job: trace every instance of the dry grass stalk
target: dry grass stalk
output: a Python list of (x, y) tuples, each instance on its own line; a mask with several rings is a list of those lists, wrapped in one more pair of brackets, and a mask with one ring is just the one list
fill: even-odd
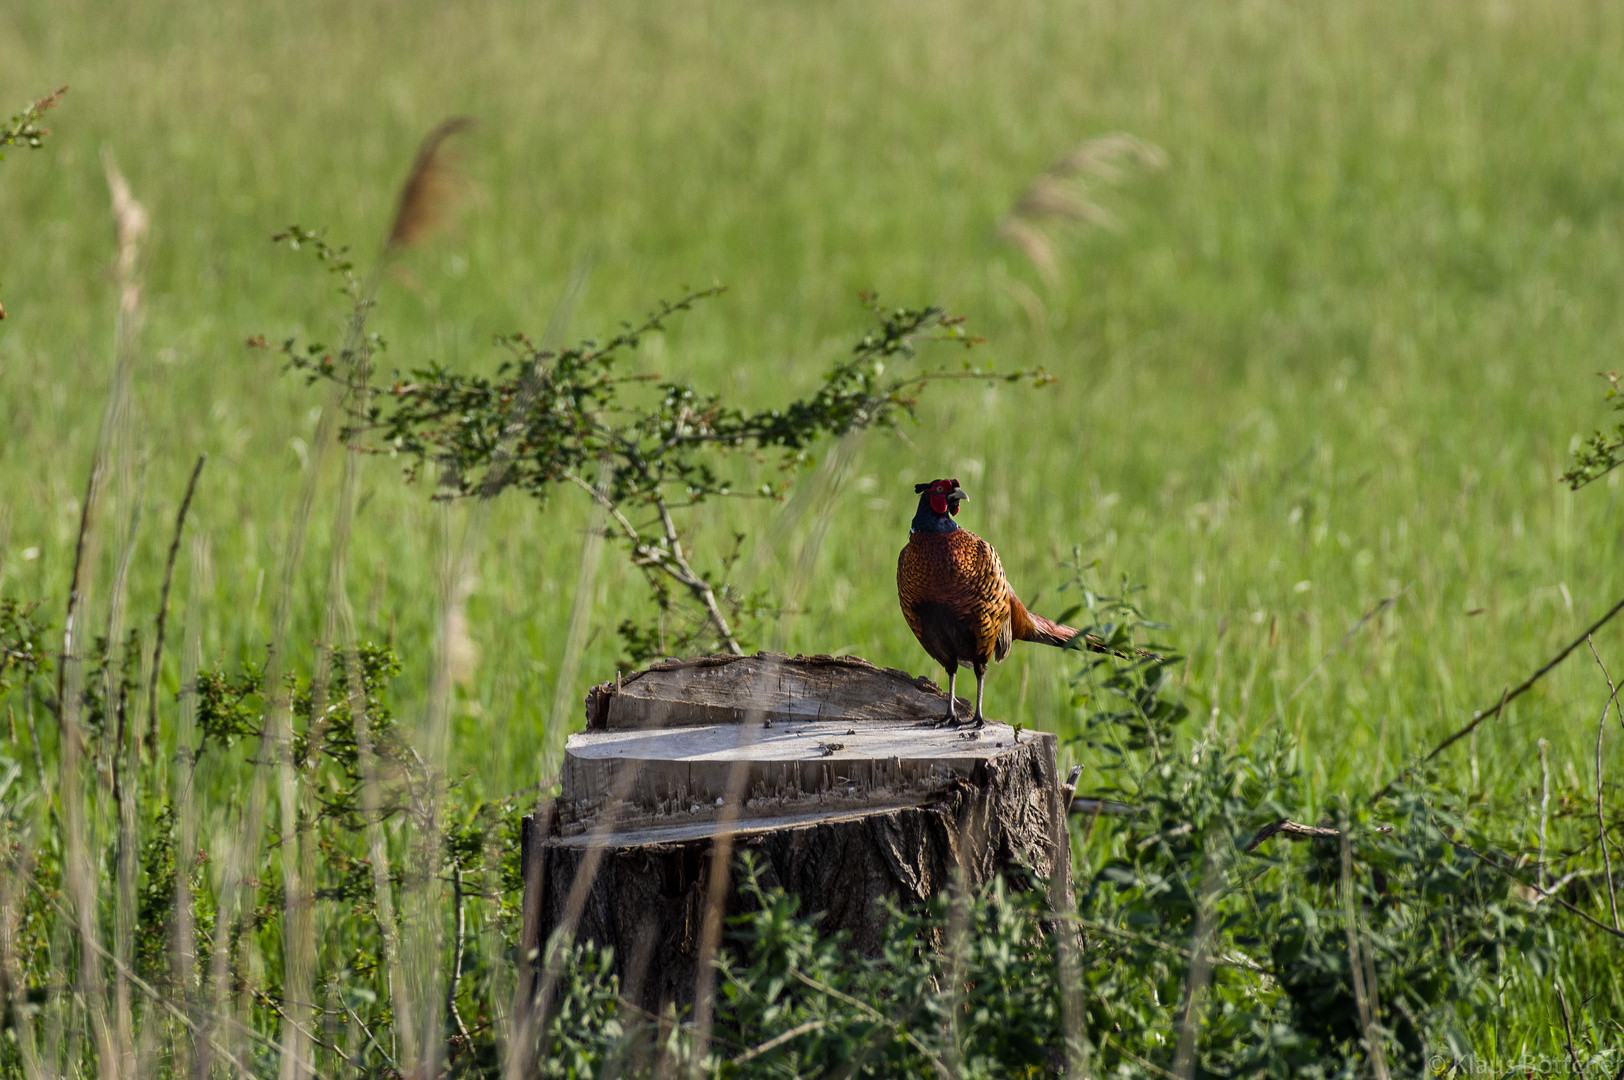
[(65, 828), (64, 862), (74, 925), (80, 940), (80, 959), (76, 996), (83, 1004), (85, 1025), (90, 1032), (103, 1078), (117, 1080), (122, 1074), (119, 1066), (122, 1060), (108, 1018), (101, 959), (103, 950), (98, 917), (97, 886), (102, 876), (92, 853), (100, 847), (88, 837), (85, 810), (86, 796), (80, 780), (85, 747), (77, 707), (64, 702), (61, 740), (59, 781)]
[(1550, 775), (1548, 755), (1549, 744), (1548, 740), (1541, 738), (1537, 743), (1541, 763), (1542, 781), (1541, 813), (1538, 837), (1537, 866), (1537, 878), (1540, 889), (1544, 889), (1547, 882), (1546, 851), (1550, 794)]
[(119, 1075), (135, 1075), (132, 987), (125, 973), (132, 958), (136, 909), (136, 862), (139, 842), (137, 812), (140, 782), (138, 744), (128, 720), (129, 702), (122, 675), (125, 665), (124, 629), (129, 568), (133, 556), (142, 506), (142, 492), (138, 490), (134, 507), (123, 531), (125, 535), (111, 590), (106, 637), (109, 653), (104, 672), (104, 699), (116, 714), (113, 744), (105, 748), (111, 777), (112, 797), (117, 815), (117, 843), (115, 849), (115, 890), (114, 955), (118, 963), (114, 979), (114, 1022), (119, 1058)]
[[(734, 828), (742, 807), (750, 765), (747, 754), (738, 754), (730, 767), (721, 811), (718, 815), (713, 835), (706, 894), (695, 966), (696, 970), (693, 1012), (694, 1046), (690, 1061), (690, 1075), (697, 1079), (709, 1054), (711, 1031), (715, 1003), (716, 957), (720, 944), (724, 905), (731, 883), (732, 856), (735, 842)], [(763, 727), (766, 706), (753, 700), (737, 727), (740, 737), (735, 746), (748, 748), (755, 741)], [(774, 682), (770, 674), (776, 665), (776, 661), (764, 666), (759, 686)]]
[(444, 999), (442, 987), (443, 885), (441, 880), (442, 820), (452, 697), (458, 674), (459, 633), (465, 633), (465, 604), (471, 589), (473, 562), (486, 519), (489, 499), (477, 501), (459, 536), (454, 526), (455, 507), (449, 502), (439, 503), (440, 538), (438, 568), (440, 613), (425, 716), (418, 733), (417, 752), (427, 775), (413, 799), (417, 835), (408, 855), (407, 884), (402, 896), (406, 930), (400, 950), (407, 994), (396, 1007), (396, 1016), (413, 1012), (412, 1028), (419, 1034), (415, 1045), (402, 1050), (402, 1065), (428, 1076), (438, 1075), (443, 1044), (433, 1033), (442, 1031)]
[[(139, 485), (132, 476), (134, 454), (131, 415), (131, 386), (143, 316), (139, 272), (141, 243), (148, 229), (147, 211), (133, 196), (109, 149), (102, 154), (116, 236), (115, 279), (120, 294), (115, 337), (115, 373), (97, 453), (114, 468), (119, 506), (130, 508), (119, 522), (119, 555), (109, 595), (105, 636), (108, 651), (102, 689), (103, 699), (116, 716), (116, 735), (111, 745), (102, 744), (118, 819), (116, 858), (117, 900), (115, 906), (114, 948), (117, 959), (128, 962), (132, 946), (135, 899), (137, 768), (124, 762), (130, 706), (123, 684), (128, 577), (142, 509), (145, 476)], [(135, 1066), (129, 980), (116, 974), (114, 1012), (122, 1072), (129, 1073)]]
[[(291, 779), (295, 790), (283, 792), (283, 805), (297, 804), (298, 872), (290, 874), (284, 866), (285, 950), (282, 1042), (293, 1049), (293, 1055), (281, 1063), (280, 1080), (304, 1080), (314, 1073), (315, 1044), (309, 1030), (313, 1014), (317, 935), (315, 886), (318, 856), (314, 831), (320, 808), (313, 775), (300, 782), (300, 769), (307, 767), (326, 735), (330, 650), (318, 646), (311, 683), (311, 717), (306, 735), (307, 759), (278, 774), (285, 786)], [(362, 465), (362, 455), (353, 447), (347, 451), (333, 524), (322, 644), (340, 639), (343, 627), (353, 623), (347, 590), (347, 562)], [(368, 392), (369, 356), (363, 346), (351, 354), (355, 368), (351, 401), (363, 405)], [(365, 317), (365, 309), (357, 305), (351, 320), (358, 325)], [(354, 650), (353, 634), (343, 634), (346, 650)]]
[(1081, 973), (1083, 969), (1076, 906), (1073, 896), (1071, 870), (1071, 837), (1068, 821), (1081, 766), (1073, 766), (1065, 782), (1055, 790), (1050, 810), (1053, 841), (1052, 870), (1048, 897), (1054, 933), (1058, 940), (1057, 969), (1061, 990), (1061, 1014), (1067, 1077), (1080, 1079), (1089, 1076), (1089, 1051), (1088, 1018)]
[(1191, 1080), (1196, 1073), (1196, 1039), (1211, 975), (1212, 964), (1211, 949), (1214, 930), (1214, 910), (1222, 884), (1223, 871), (1216, 853), (1209, 849), (1203, 871), (1190, 964), (1186, 975), (1179, 1037), (1175, 1052), (1174, 1071), (1182, 1080)]
[[(104, 990), (97, 890), (101, 875), (94, 852), (102, 850), (100, 840), (87, 834), (86, 793), (81, 782), (86, 747), (82, 723), (83, 675), (78, 629), (88, 603), (98, 544), (97, 510), (102, 498), (108, 460), (128, 445), (120, 435), (127, 422), (129, 391), (136, 339), (142, 315), (138, 280), (139, 244), (147, 228), (146, 215), (108, 153), (104, 155), (118, 244), (115, 270), (120, 292), (113, 382), (89, 473), (77, 540), (58, 673), (57, 706), (60, 728), (59, 789), (65, 837), (63, 863), (75, 928), (80, 939), (78, 983), (73, 1003), (58, 1003), (49, 1022), (52, 1048), (62, 1047), (60, 1026), (66, 1012), (82, 1008), (103, 1076), (117, 1078), (133, 1065), (127, 1007), (119, 1010), (117, 1035), (110, 1024)], [(115, 628), (121, 628), (122, 572), (108, 611)], [(126, 534), (121, 570), (127, 572), (134, 514)], [(124, 453), (120, 473), (128, 492), (128, 455)], [(132, 834), (119, 837), (127, 850), (135, 842)], [(75, 1060), (72, 1038), (67, 1043), (68, 1061)], [(127, 1003), (127, 987), (121, 974), (120, 988)], [(53, 955), (65, 952), (53, 943)]]
[[(563, 914), (549, 940), (540, 943), (541, 956), (534, 958), (522, 957), (519, 991), (516, 997), (510, 1041), (511, 1050), (504, 1071), (505, 1080), (522, 1080), (530, 1074), (534, 1059), (535, 1042), (547, 1031), (549, 1012), (565, 960), (605, 851), (608, 838), (617, 825), (620, 810), (635, 784), (636, 770), (626, 769), (617, 776), (601, 813), (587, 838), (584, 857), (578, 867), (565, 900)], [(541, 968), (540, 979), (536, 979), (530, 966), (538, 961)]]
[[(389, 875), (389, 861), (383, 823), (381, 788), (377, 757), (371, 739), (369, 714), (352, 614), (346, 602), (340, 606), (345, 644), (344, 654), (351, 697), (349, 704), (363, 780), (362, 801), (372, 878), (373, 895), (380, 927), (384, 966), (392, 1000), (407, 1003), (407, 987), (401, 963), (401, 952)], [(405, 1044), (411, 1048), (416, 1042), (415, 1013), (404, 1005), (396, 1011), (396, 1025)]]
[[(176, 732), (174, 795), (178, 833), (175, 851), (174, 927), (172, 936), (170, 994), (206, 1034), (208, 1020), (198, 1015), (197, 944), (190, 873), (198, 848), (198, 815), (194, 787), (197, 702), (196, 681), (202, 666), (201, 629), (206, 582), (210, 567), (210, 540), (206, 535), (194, 537), (191, 547), (191, 579), (186, 615), (186, 636), (181, 671), (182, 684)], [(183, 1037), (172, 1041), (177, 1077), (188, 1076), (188, 1048)], [(203, 1076), (207, 1076), (207, 1059), (200, 1056)]]
[(1348, 834), (1344, 829), (1341, 839), (1341, 885), (1351, 978), (1361, 1030), (1374, 1073), (1378, 1080), (1388, 1080), (1389, 1074), (1385, 1060), (1385, 1052), (1378, 1027), (1380, 1007), (1374, 975), (1374, 965), (1367, 946), (1362, 947), (1357, 918), (1358, 906), (1354, 891), (1351, 844)]
[[(244, 832), (252, 849), (237, 849), (221, 894), (235, 914), (247, 909), (245, 868), (257, 855), (266, 801), (266, 762), (275, 762), (284, 841), (282, 853), (285, 905), (284, 1045), (293, 1048), (291, 1059), (282, 1061), (281, 1080), (299, 1080), (312, 1074), (308, 1020), (313, 1000), (314, 929), (313, 866), (309, 835), (301, 835), (299, 806), (311, 796), (302, 790), (292, 752), (291, 701), (279, 688), (272, 702), (250, 794)], [(432, 1016), (427, 1027), (411, 1002), (420, 1000), (401, 965), (399, 943), (394, 941), (392, 906), (383, 836), (376, 760), (370, 741), (351, 610), (345, 592), (343, 568), (358, 483), (359, 462), (350, 454), (341, 491), (327, 605), (328, 635), (341, 622), (363, 775), (363, 809), (368, 818), (375, 884), (398, 1030), (406, 1047), (399, 1057), (410, 1066), (418, 1062), (420, 1052), (435, 1054), (437, 1045), (418, 1046), (416, 1030), (438, 1030)], [(455, 118), (440, 125), (424, 141), (400, 193), (396, 212), (377, 263), (363, 285), (351, 284), (352, 310), (342, 352), (354, 367), (354, 391), (364, 399), (370, 359), (364, 327), (384, 264), (391, 256), (422, 239), (444, 218), (458, 183), (443, 148), (448, 137), (473, 126), (468, 118)], [(283, 560), (266, 686), (280, 688), (294, 591), (322, 465), (345, 403), (337, 387), (324, 403), (313, 438), (295, 518)], [(440, 661), (429, 710), (428, 745), (443, 746), (445, 724), (436, 720), (449, 711), (449, 689), (441, 690), (450, 655), (448, 630), (455, 619), (454, 607), (448, 604), (442, 616)], [(430, 810), (423, 852), (428, 868), (438, 856), (437, 825), (433, 818), (444, 751), (427, 753), (431, 782), (422, 805)], [(432, 900), (412, 925), (432, 934)], [(437, 874), (425, 872), (413, 879), (437, 897)], [(438, 955), (423, 956), (428, 982), (437, 980)], [(325, 660), (319, 656), (315, 694), (326, 681)]]

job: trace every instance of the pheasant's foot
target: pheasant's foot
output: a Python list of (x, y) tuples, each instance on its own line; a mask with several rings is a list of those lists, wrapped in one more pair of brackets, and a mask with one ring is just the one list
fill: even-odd
[(959, 715), (950, 714), (938, 720), (929, 723), (927, 726), (938, 729), (956, 729), (979, 730), (985, 727), (985, 719), (977, 716), (968, 717)]

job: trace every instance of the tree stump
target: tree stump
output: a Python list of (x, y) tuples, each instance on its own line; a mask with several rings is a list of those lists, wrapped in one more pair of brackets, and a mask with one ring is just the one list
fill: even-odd
[[(651, 1012), (692, 1001), (716, 841), (754, 853), (762, 882), (799, 896), (801, 914), (820, 913), (823, 930), (847, 932), (852, 947), (872, 956), (881, 946), (886, 923), (878, 901), (919, 902), (946, 889), (958, 869), (973, 886), (1016, 869), (1069, 894), (1069, 854), (1054, 736), (990, 722), (978, 732), (930, 726), (947, 712), (947, 696), (931, 681), (851, 657), (762, 655), (670, 661), (592, 689), (587, 698), (588, 729), (567, 740), (560, 795), (523, 822), (524, 954), (534, 957), (558, 929), (574, 928), (576, 939), (612, 947), (625, 999)], [(725, 891), (725, 913), (743, 909), (732, 881)], [(957, 713), (969, 716), (970, 704), (960, 699)]]

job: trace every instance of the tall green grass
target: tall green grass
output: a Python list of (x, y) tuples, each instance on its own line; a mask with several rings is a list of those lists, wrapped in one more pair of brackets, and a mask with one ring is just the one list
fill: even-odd
[[(980, 388), (930, 399), (906, 439), (869, 436), (828, 500), (831, 522), (810, 571), (794, 559), (810, 520), (757, 559), (759, 583), (798, 598), (778, 643), (795, 651), (848, 651), (924, 673), (930, 667), (896, 612), (891, 565), (905, 537), (914, 480), (957, 475), (973, 496), (964, 522), (994, 543), (1023, 598), (1052, 615), (1074, 546), (1107, 580), (1128, 573), (1193, 653), (1189, 692), (1252, 731), (1280, 725), (1298, 734), (1319, 796), (1373, 788), (1533, 668), (1624, 591), (1616, 483), (1571, 494), (1554, 483), (1574, 436), (1600, 419), (1598, 370), (1617, 364), (1624, 190), (1624, 11), (1600, 3), (1252, 4), (1199, 8), (1159, 1), (1133, 4), (519, 5), (12, 5), (0, 12), (0, 96), (17, 103), (69, 82), (45, 150), (13, 153), (0, 171), (0, 426), (0, 587), (27, 596), (64, 594), (84, 480), (111, 378), (113, 294), (100, 148), (112, 148), (151, 213), (147, 311), (132, 405), (146, 491), (128, 617), (150, 622), (172, 515), (197, 452), (211, 453), (192, 518), (213, 549), (203, 656), (259, 657), (272, 631), (277, 572), (320, 401), (241, 342), (250, 334), (341, 336), (343, 301), (266, 238), (294, 220), (360, 245), (384, 231), (396, 182), (423, 131), (454, 111), (483, 121), (462, 152), (475, 189), (460, 228), (386, 279), (372, 323), (391, 343), (379, 373), (425, 359), (491, 365), (490, 332), (542, 328), (575, 265), (595, 268), (571, 328), (593, 335), (684, 285), (728, 284), (726, 298), (680, 321), (640, 362), (760, 402), (809, 385), (862, 321), (858, 288), (904, 303), (933, 299), (970, 318), (997, 362), (1044, 364), (1063, 381), (1049, 390)], [(476, 793), (515, 790), (550, 774), (543, 756), (589, 508), (568, 495), (541, 510), (511, 498), (493, 507), (468, 606), (468, 640), (451, 707), (453, 761)], [(436, 511), (382, 459), (366, 463), (348, 567), (360, 631), (426, 657), (435, 629)], [(1556, 799), (1593, 799), (1590, 756), (1605, 682), (1578, 656), (1447, 759), (1462, 786), (1503, 803), (1539, 790), (1538, 738), (1548, 739)], [(1084, 138), (1125, 130), (1165, 150), (1169, 164), (1099, 193), (1122, 225), (1061, 237), (1061, 279), (1049, 284), (995, 229), (1033, 177)], [(990, 676), (989, 711), (1033, 726), (1073, 732), (1066, 656), (1027, 648)], [(614, 626), (641, 601), (624, 566), (603, 559), (573, 698), (616, 668)], [(320, 635), (334, 472), (323, 480), (292, 637)], [(775, 507), (729, 503), (709, 509), (700, 536), (769, 535)], [(1614, 964), (1581, 939), (1571, 959), (1593, 967), (1597, 1016), (1624, 1008)], [(1555, 999), (1508, 1013), (1505, 1039), (1550, 1040)], [(1400, 598), (1286, 699), (1360, 615), (1395, 593)], [(403, 675), (406, 698), (428, 699), (428, 664)], [(1616, 628), (1596, 642), (1615, 668)]]

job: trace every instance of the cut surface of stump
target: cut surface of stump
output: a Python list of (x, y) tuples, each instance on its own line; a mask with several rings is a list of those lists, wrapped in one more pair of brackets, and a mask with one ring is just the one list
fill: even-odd
[[(972, 887), (1010, 870), (1069, 889), (1069, 859), (1052, 736), (990, 723), (978, 731), (933, 726), (947, 711), (948, 697), (930, 681), (852, 658), (760, 655), (672, 661), (594, 688), (587, 698), (588, 728), (567, 741), (559, 797), (525, 822), (525, 949), (543, 946), (559, 928), (615, 950), (615, 966), (628, 1000), (650, 1010), (691, 999), (715, 838), (726, 833), (736, 851), (753, 852), (762, 884), (798, 895), (801, 915), (821, 914), (820, 929), (845, 932), (855, 948), (872, 955), (883, 942), (882, 898), (915, 903), (943, 891), (960, 871)], [(730, 885), (726, 911), (741, 910), (742, 901)]]

